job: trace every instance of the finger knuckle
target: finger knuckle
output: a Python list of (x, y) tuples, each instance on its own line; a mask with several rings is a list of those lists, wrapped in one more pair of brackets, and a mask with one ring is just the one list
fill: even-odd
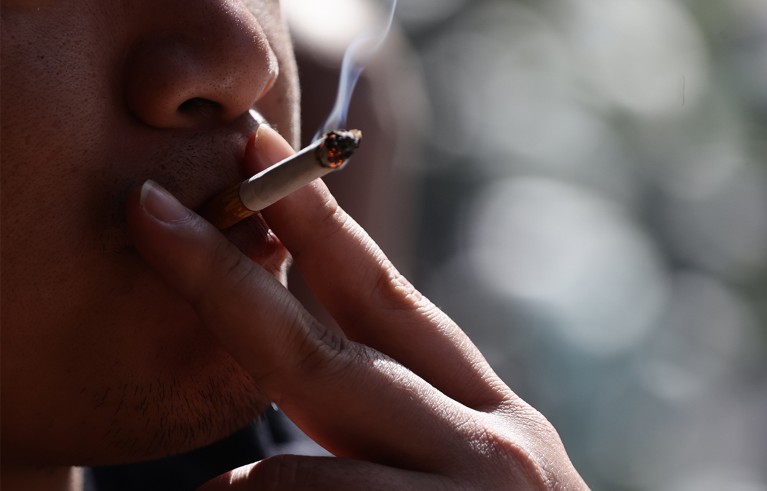
[(560, 448), (555, 444), (561, 440), (551, 423), (541, 414), (530, 406), (514, 410), (514, 423), (510, 424), (508, 415), (490, 415), (496, 422), (486, 427), (483, 436), (487, 450), (499, 460), (499, 469), (507, 469), (521, 482), (525, 483), (527, 489), (550, 491), (560, 489), (557, 477), (558, 473), (554, 465), (555, 459), (551, 457), (559, 454)]
[(312, 320), (311, 327), (295, 334), (300, 339), (294, 339), (295, 357), (291, 369), (296, 372), (299, 377), (303, 374), (310, 374), (315, 380), (325, 378), (332, 381), (357, 361), (359, 356), (359, 346), (351, 341), (339, 332), (322, 324), (318, 321)]
[(537, 418), (528, 422), (521, 421), (511, 426), (507, 418), (499, 418), (495, 415), (488, 415), (492, 422), (471, 427), (467, 440), (474, 453), (490, 464), (487, 468), (492, 469), (496, 476), (483, 476), (495, 482), (514, 482), (521, 489), (548, 491), (559, 489), (556, 472), (552, 469), (547, 455), (552, 455), (549, 449), (544, 448), (540, 445), (541, 431), (548, 433), (553, 427), (549, 424), (544, 424)]
[(387, 310), (394, 311), (407, 311), (421, 309), (426, 307), (430, 304), (425, 298), (393, 265), (388, 259), (382, 258), (380, 262), (380, 266), (374, 274), (376, 275), (370, 295), (373, 300), (384, 306)]

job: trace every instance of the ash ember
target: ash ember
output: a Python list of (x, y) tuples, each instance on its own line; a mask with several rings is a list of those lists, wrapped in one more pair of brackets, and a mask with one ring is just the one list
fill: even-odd
[(336, 130), (326, 133), (322, 141), (317, 150), (320, 159), (325, 166), (332, 168), (339, 168), (350, 158), (353, 153), (359, 146), (362, 136), (362, 131), (355, 129), (350, 130)]

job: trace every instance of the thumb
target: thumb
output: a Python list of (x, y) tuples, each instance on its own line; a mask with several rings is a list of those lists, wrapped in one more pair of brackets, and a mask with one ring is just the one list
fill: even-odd
[(129, 198), (127, 216), (135, 246), (146, 261), (195, 308), (207, 328), (226, 326), (226, 329), (212, 329), (226, 348), (258, 380), (264, 375), (280, 372), (281, 368), (296, 365), (302, 353), (291, 345), (294, 340), (312, 338), (317, 323), (303, 307), (273, 275), (241, 253), (239, 249), (211, 225), (179, 202), (169, 193), (155, 183), (148, 181)]

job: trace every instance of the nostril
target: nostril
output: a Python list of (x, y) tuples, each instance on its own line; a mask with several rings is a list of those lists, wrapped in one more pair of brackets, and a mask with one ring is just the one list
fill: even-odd
[(219, 103), (208, 99), (194, 97), (196, 98), (190, 98), (179, 105), (177, 111), (183, 115), (192, 117), (196, 119), (205, 120), (214, 119), (220, 116), (222, 111), (222, 105)]
[[(270, 88), (278, 74), (279, 67), (269, 39), (254, 12), (243, 2), (192, 0), (188, 1), (160, 2), (159, 17), (147, 26), (142, 26), (130, 39), (123, 57), (124, 98), (127, 108), (136, 119), (146, 125), (159, 128), (194, 128), (228, 124), (244, 115)], [(154, 2), (146, 2), (147, 10)]]

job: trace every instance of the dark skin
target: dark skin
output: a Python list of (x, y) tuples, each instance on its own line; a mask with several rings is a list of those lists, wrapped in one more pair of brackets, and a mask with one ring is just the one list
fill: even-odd
[[(296, 137), (298, 102), (294, 64), (277, 2), (172, 1), (119, 3), (91, 0), (63, 6), (56, 2), (3, 2), (2, 264), (3, 326), (2, 387), (3, 489), (65, 489), (77, 485), (71, 466), (126, 462), (172, 454), (209, 443), (240, 427), (273, 399), (308, 434), (340, 458), (281, 457), (269, 459), (209, 484), (208, 489), (586, 489), (551, 425), (499, 380), (478, 351), (455, 324), (400, 276), (373, 241), (337, 204), (322, 182), (316, 182), (265, 210), (262, 217), (223, 234), (191, 211), (232, 182), (291, 154)], [(316, 321), (283, 285), (288, 250), (306, 282), (343, 330), (339, 332)], [(257, 128), (246, 112), (253, 106), (280, 130)], [(145, 179), (151, 178), (173, 191), (177, 199)]]

